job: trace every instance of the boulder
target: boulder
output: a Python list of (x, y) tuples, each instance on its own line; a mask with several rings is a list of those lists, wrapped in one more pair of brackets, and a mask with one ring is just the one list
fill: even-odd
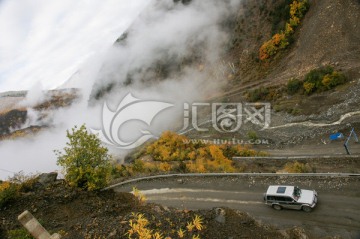
[(220, 223), (225, 224), (226, 220), (225, 216), (226, 214), (225, 210), (221, 208), (216, 208), (215, 211), (216, 215), (215, 220), (216, 221)]
[(57, 178), (58, 174), (57, 172), (54, 172), (50, 173), (44, 173), (39, 175), (38, 178), (38, 182), (44, 186), (46, 187), (47, 186), (55, 182)]

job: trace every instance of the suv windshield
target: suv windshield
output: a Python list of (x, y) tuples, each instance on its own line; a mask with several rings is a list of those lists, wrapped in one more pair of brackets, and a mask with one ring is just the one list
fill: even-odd
[(301, 195), (301, 189), (300, 188), (296, 186), (295, 188), (294, 186), (294, 189), (293, 196), (297, 198), (299, 198)]

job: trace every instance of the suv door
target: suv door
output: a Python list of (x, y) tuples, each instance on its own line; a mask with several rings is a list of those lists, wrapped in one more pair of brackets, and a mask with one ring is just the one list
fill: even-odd
[(281, 207), (289, 209), (301, 209), (301, 204), (297, 203), (292, 197), (284, 196), (277, 196), (276, 198), (276, 202), (273, 203), (275, 204), (279, 204)]
[(299, 209), (297, 210), (301, 209), (302, 205), (303, 204), (299, 203), (294, 199), (290, 197), (288, 197), (287, 202), (288, 208), (295, 209)]
[(276, 196), (275, 199), (274, 204), (278, 204), (283, 208), (289, 208), (289, 206), (287, 202), (286, 201), (286, 197), (282, 196)]

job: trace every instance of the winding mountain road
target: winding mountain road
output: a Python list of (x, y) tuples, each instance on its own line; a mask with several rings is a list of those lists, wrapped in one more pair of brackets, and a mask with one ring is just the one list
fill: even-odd
[[(238, 176), (234, 177), (212, 177), (164, 178), (141, 181), (115, 187), (115, 191), (132, 191), (132, 187), (135, 186), (145, 194), (149, 202), (157, 203), (162, 205), (175, 207), (181, 209), (210, 209), (216, 207), (227, 207), (247, 212), (260, 221), (274, 225), (280, 229), (290, 228), (294, 226), (300, 226), (306, 229), (310, 234), (314, 238), (339, 235), (343, 238), (360, 238), (360, 177), (301, 177), (279, 176)], [(306, 213), (302, 211), (288, 210), (276, 211), (270, 207), (265, 205), (262, 200), (263, 194), (269, 184), (279, 184), (298, 185), (303, 188), (314, 189), (319, 192), (319, 202), (316, 208), (310, 213)]]

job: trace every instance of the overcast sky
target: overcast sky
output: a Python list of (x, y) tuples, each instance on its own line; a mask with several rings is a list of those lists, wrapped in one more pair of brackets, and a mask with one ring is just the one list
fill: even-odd
[(40, 82), (45, 89), (52, 89), (62, 84), (84, 64), (91, 56), (107, 49), (114, 42), (139, 14), (149, 0), (49, 0), (0, 0), (0, 92), (11, 90), (25, 90)]

